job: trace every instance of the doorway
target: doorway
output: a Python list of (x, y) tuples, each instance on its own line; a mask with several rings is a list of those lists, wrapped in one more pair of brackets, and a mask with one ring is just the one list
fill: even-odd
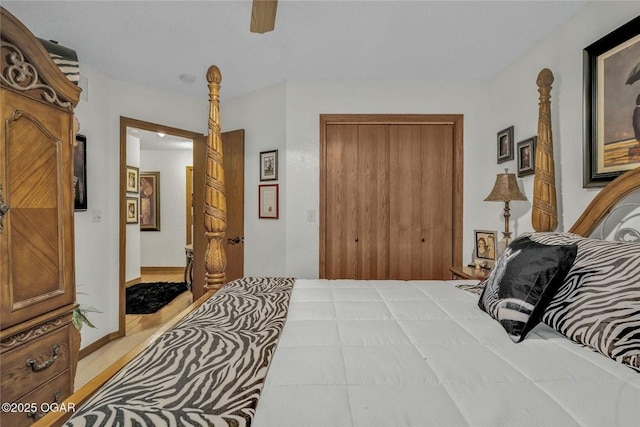
[[(126, 305), (127, 287), (141, 282), (143, 273), (159, 278), (158, 282), (181, 282), (184, 275), (184, 267), (186, 263), (185, 245), (187, 244), (184, 235), (186, 220), (182, 218), (186, 187), (177, 183), (177, 173), (184, 179), (185, 165), (193, 166), (195, 147), (206, 146), (206, 139), (198, 133), (134, 119), (121, 117), (120, 122), (120, 192), (121, 198), (120, 207), (119, 320), (119, 336), (124, 336), (131, 325), (127, 326)], [(138, 173), (139, 188), (130, 188), (128, 177), (132, 171)], [(149, 205), (157, 210), (150, 224), (146, 214), (143, 221), (142, 211), (149, 212)], [(156, 185), (156, 194), (149, 198), (146, 189), (150, 181)], [(127, 213), (132, 204), (137, 207), (138, 215), (127, 220)], [(147, 248), (165, 246), (167, 251), (151, 252)], [(183, 163), (182, 167), (173, 168), (176, 159), (180, 159), (178, 163)], [(142, 164), (142, 153), (146, 153), (147, 160)], [(196, 169), (194, 174), (204, 174), (203, 170)], [(141, 191), (144, 183), (146, 191)], [(166, 278), (177, 278), (172, 281)], [(184, 296), (180, 302), (184, 304)]]
[[(188, 214), (192, 212), (191, 225), (193, 232), (192, 236), (193, 254), (193, 274), (192, 291), (194, 301), (204, 293), (205, 255), (207, 242), (204, 226), (204, 188), (206, 164), (207, 142), (205, 136), (194, 132), (125, 117), (120, 117), (120, 193), (119, 294), (119, 327), (118, 336), (124, 336), (126, 331), (127, 243), (127, 222), (127, 129), (134, 129), (159, 134), (170, 135), (193, 141), (191, 169), (184, 167), (181, 172), (184, 177), (186, 169), (190, 173), (192, 209), (185, 209), (187, 194), (181, 201), (176, 201), (175, 206)], [(222, 137), (225, 160), (225, 180), (227, 188), (227, 206), (228, 224), (225, 248), (227, 252), (228, 270), (227, 281), (243, 276), (244, 253), (244, 129), (222, 133)], [(188, 244), (188, 239), (185, 235), (186, 223), (180, 227), (181, 233), (178, 242), (182, 242), (182, 248)], [(185, 253), (184, 265), (187, 262)]]

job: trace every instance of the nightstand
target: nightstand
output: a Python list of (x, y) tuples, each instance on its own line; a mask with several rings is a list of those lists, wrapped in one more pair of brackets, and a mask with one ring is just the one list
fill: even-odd
[(474, 267), (464, 266), (456, 266), (449, 268), (452, 274), (452, 278), (455, 280), (463, 279), (464, 280), (479, 280), (481, 281), (487, 278), (490, 270), (484, 269), (475, 269)]

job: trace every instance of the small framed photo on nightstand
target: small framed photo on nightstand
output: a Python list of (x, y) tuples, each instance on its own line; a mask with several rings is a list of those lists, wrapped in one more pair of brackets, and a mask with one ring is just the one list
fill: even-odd
[(496, 248), (497, 235), (497, 231), (479, 230), (474, 230), (474, 243), (473, 262), (483, 268), (491, 268), (497, 259), (497, 246)]

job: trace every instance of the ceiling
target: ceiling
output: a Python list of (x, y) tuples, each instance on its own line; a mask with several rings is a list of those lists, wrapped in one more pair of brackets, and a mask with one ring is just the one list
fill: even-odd
[(127, 133), (132, 136), (139, 138), (140, 142), (140, 150), (171, 150), (193, 150), (193, 140), (174, 135), (159, 133), (131, 127), (127, 127)]
[[(483, 80), (493, 77), (581, 9), (587, 2), (581, 1), (440, 1), (279, 0), (274, 32), (256, 34), (249, 31), (251, 0), (166, 1), (2, 1), (2, 5), (19, 19), (39, 37), (54, 40), (77, 51), (79, 60), (113, 79), (154, 87), (191, 96), (207, 97), (205, 72), (212, 63), (220, 68), (223, 76), (221, 98), (228, 99), (285, 81), (300, 80)], [(195, 83), (187, 83), (180, 80), (182, 73), (196, 76)]]

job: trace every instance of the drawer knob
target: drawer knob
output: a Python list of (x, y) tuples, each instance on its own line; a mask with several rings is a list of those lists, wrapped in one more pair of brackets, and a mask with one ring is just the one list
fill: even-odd
[[(31, 419), (37, 420), (43, 417), (48, 412), (42, 411), (34, 411), (27, 413), (27, 417)], [(60, 391), (56, 391), (54, 394), (54, 398), (52, 403), (58, 403), (60, 396)]]
[(34, 359), (28, 359), (26, 363), (27, 366), (30, 367), (33, 372), (39, 372), (43, 371), (51, 366), (60, 355), (60, 345), (56, 344), (53, 348), (53, 353), (52, 357), (48, 359), (41, 363)]

